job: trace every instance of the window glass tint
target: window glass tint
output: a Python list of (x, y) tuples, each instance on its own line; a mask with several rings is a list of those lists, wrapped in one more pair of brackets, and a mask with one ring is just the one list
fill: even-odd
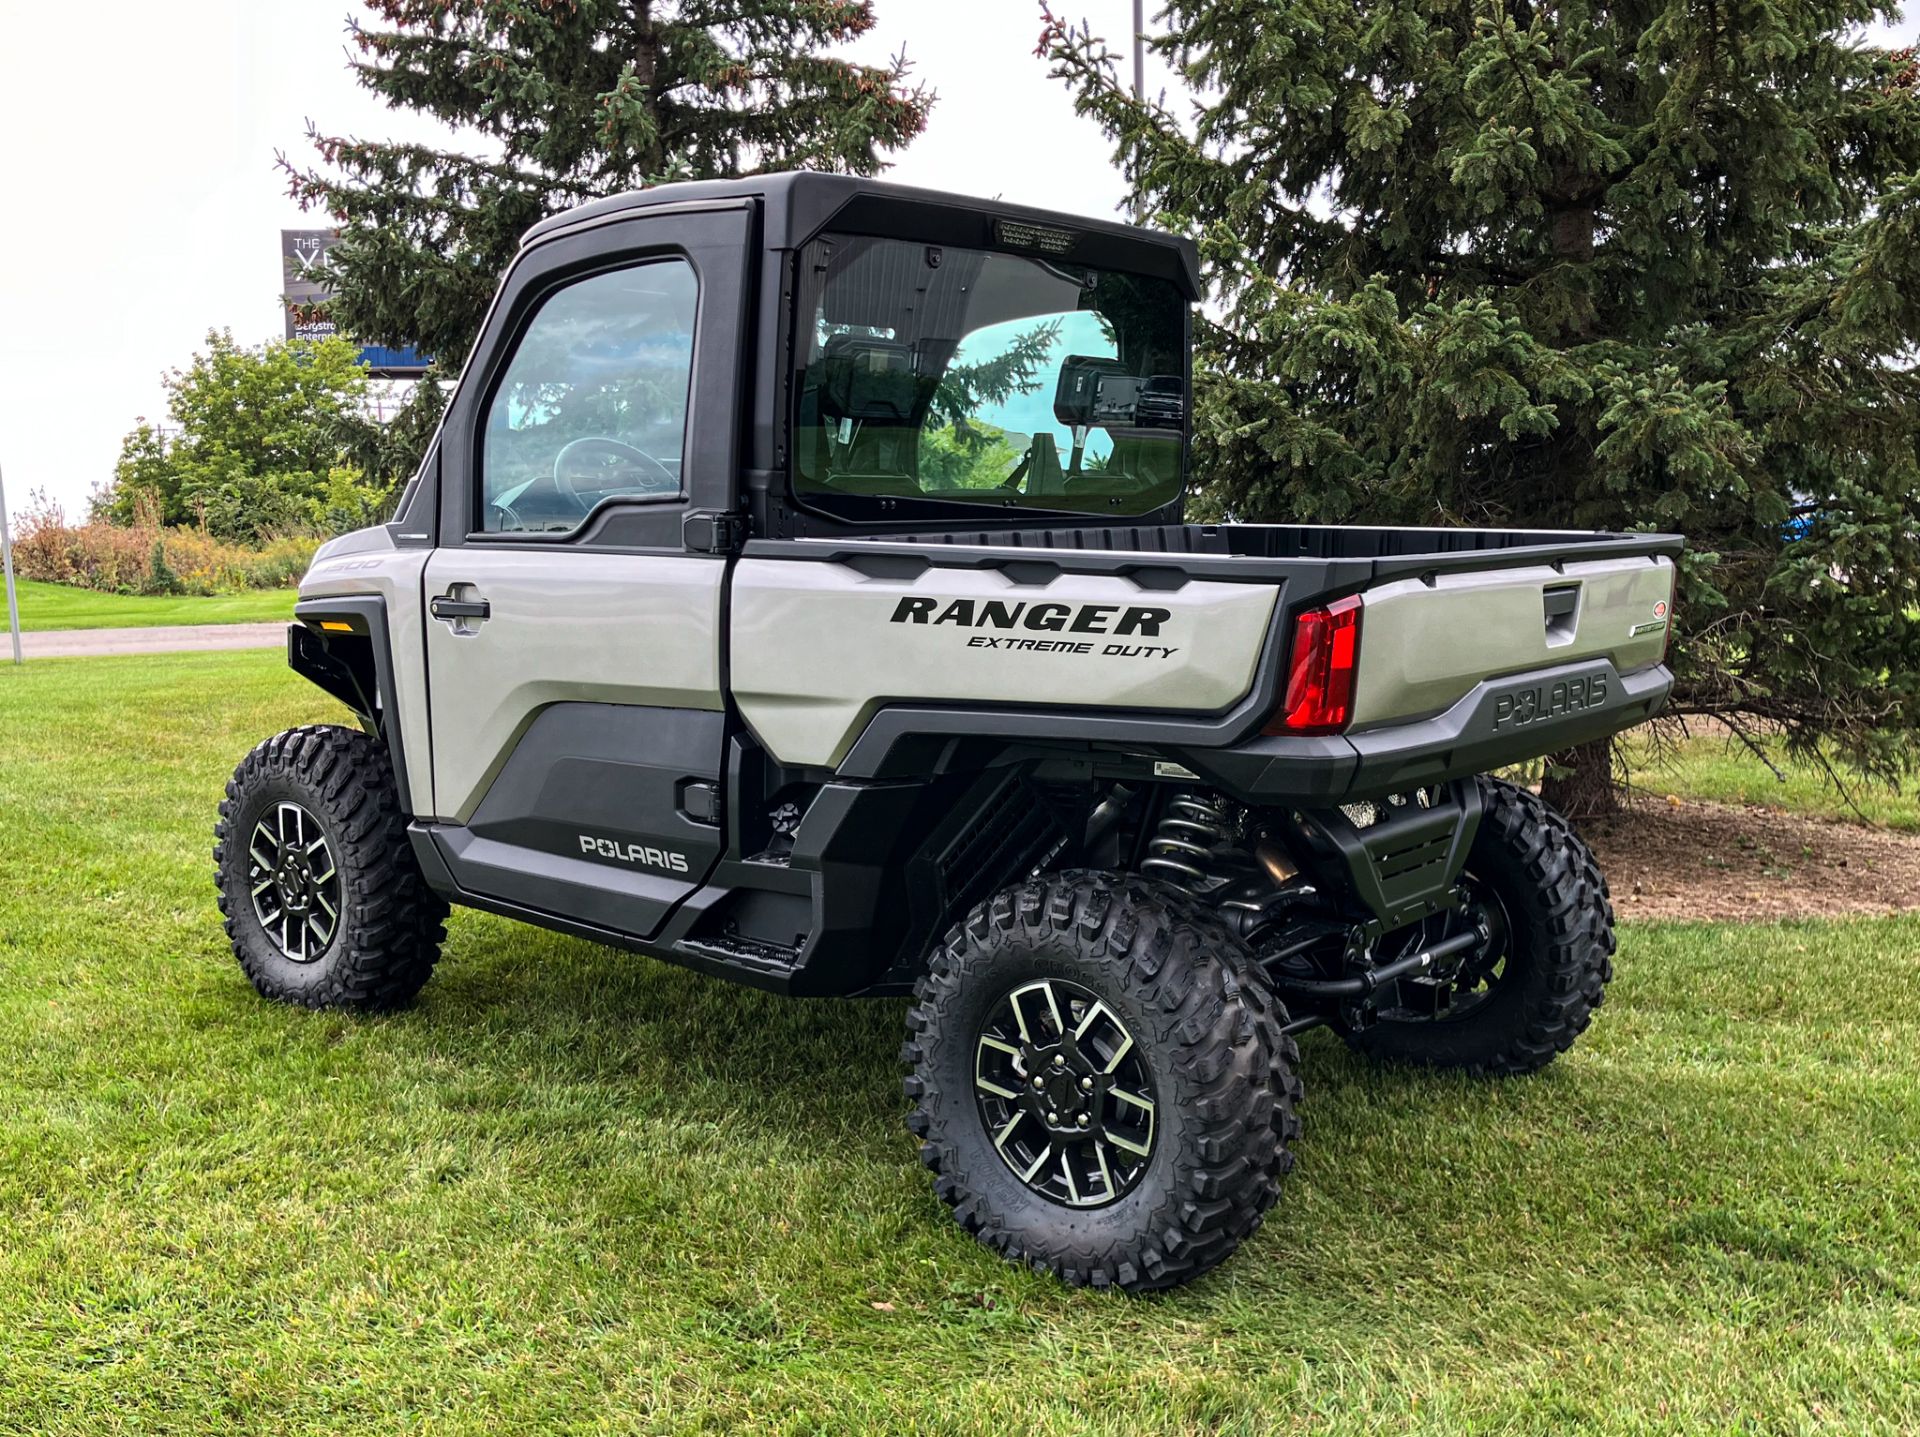
[(520, 341), (488, 412), (482, 451), (483, 530), (494, 532), (564, 532), (574, 529), (602, 500), (676, 496), (681, 493), (681, 467), (691, 368), (697, 281), (686, 260), (666, 260), (590, 277), (559, 290), (544, 302)]
[(1168, 281), (1040, 258), (872, 238), (828, 235), (810, 244), (803, 257), (802, 321), (806, 328), (796, 427), (796, 489), (817, 502), (857, 518), (882, 498), (1080, 512), (1141, 514), (1175, 500), (1184, 482), (1187, 372), (1187, 304)]

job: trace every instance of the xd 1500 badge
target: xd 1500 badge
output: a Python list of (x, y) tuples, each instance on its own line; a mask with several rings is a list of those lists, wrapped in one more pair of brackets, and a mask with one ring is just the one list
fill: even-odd
[(1667, 600), (1659, 600), (1653, 607), (1654, 620), (1634, 624), (1629, 631), (1629, 637), (1637, 637), (1666, 629), (1668, 624), (1669, 606)]

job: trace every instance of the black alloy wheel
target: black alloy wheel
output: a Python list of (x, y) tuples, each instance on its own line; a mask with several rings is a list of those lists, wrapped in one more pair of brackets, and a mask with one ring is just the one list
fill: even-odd
[(907, 1016), (908, 1122), (935, 1177), (934, 1191), (964, 1229), (1001, 1256), (1077, 1284), (1145, 1292), (1186, 1282), (1219, 1263), (1258, 1228), (1291, 1164), (1300, 1088), (1286, 1015), (1243, 943), (1211, 911), (1180, 890), (1130, 874), (1074, 870), (1034, 876), (979, 903), (935, 945)]
[(342, 891), (341, 878), (331, 844), (319, 820), (299, 803), (281, 800), (259, 818), (248, 838), (248, 883), (255, 916), (263, 932), (285, 958), (298, 963), (314, 962), (326, 952), (339, 926)]
[(1154, 1154), (1156, 1097), (1144, 1050), (1113, 1010), (1091, 990), (1065, 979), (1031, 981), (1010, 991), (991, 1010), (975, 1045), (974, 1088), (981, 1115), (1001, 1157), (1027, 1188), (1068, 1207), (1097, 1207), (1121, 1198), (1137, 1184)]
[(1389, 964), (1466, 933), (1478, 933), (1481, 941), (1434, 975), (1402, 979), (1384, 992), (1378, 1010), (1383, 1021), (1412, 1022), (1454, 1022), (1466, 1020), (1478, 1006), (1491, 999), (1518, 965), (1510, 962), (1511, 924), (1504, 901), (1493, 887), (1467, 871), (1457, 884), (1464, 903), (1386, 937), (1376, 955), (1377, 964)]
[(235, 769), (215, 822), (215, 876), (226, 932), (241, 968), (263, 997), (309, 1007), (385, 1012), (410, 1002), (431, 974), (444, 934), (447, 905), (426, 883), (409, 839), (407, 817), (386, 745), (370, 734), (328, 724), (291, 729), (259, 744)]

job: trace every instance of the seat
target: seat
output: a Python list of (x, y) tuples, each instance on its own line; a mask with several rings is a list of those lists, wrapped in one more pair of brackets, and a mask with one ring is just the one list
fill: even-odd
[(1050, 433), (1043, 431), (1034, 435), (1020, 470), (1024, 479), (1023, 492), (1028, 495), (1058, 495), (1065, 492), (1066, 476), (1060, 460), (1056, 441)]

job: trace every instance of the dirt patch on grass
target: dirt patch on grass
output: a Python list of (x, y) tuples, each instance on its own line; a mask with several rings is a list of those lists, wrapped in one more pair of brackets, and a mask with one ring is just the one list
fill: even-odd
[(1843, 822), (1811, 819), (1768, 807), (1637, 796), (1624, 814), (1583, 824), (1583, 833), (1598, 854), (1619, 918), (1719, 921), (1763, 921), (1786, 918), (1882, 914), (1920, 908), (1920, 837)]

